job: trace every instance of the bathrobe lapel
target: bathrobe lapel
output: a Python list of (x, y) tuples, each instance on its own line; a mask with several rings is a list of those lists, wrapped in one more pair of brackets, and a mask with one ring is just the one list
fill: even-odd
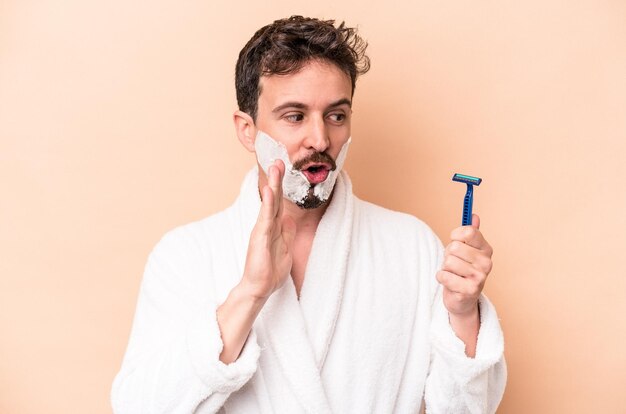
[(318, 226), (308, 261), (300, 298), (300, 303), (306, 326), (315, 357), (317, 367), (321, 372), (334, 331), (342, 300), (350, 249), (349, 247), (352, 233), (353, 215), (353, 200), (351, 183), (345, 172), (341, 172), (337, 180), (331, 202)]
[(293, 281), (289, 277), (284, 285), (269, 298), (260, 315), (257, 319), (267, 341), (264, 345), (274, 355), (291, 390), (306, 413), (327, 413), (331, 412), (310, 341), (306, 331), (306, 325), (298, 301)]
[[(346, 174), (342, 172), (338, 178), (332, 200), (318, 227), (309, 258), (299, 302), (291, 277), (269, 298), (255, 323), (255, 327), (267, 341), (261, 347), (273, 354), (291, 390), (305, 410), (312, 413), (326, 413), (331, 411), (321, 379), (321, 371), (333, 333), (340, 308), (347, 264), (352, 225), (352, 211), (353, 201), (350, 182)], [(241, 236), (239, 253), (241, 273), (245, 264), (246, 251), (251, 230), (255, 223), (260, 207), (257, 185), (258, 173), (256, 169), (246, 176), (240, 197)]]

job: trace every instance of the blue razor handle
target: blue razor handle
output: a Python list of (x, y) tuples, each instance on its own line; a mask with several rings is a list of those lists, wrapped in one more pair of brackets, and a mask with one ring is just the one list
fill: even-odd
[(467, 184), (467, 190), (464, 199), (462, 222), (462, 226), (471, 225), (472, 216), (473, 196), (473, 186), (475, 185), (479, 186), (482, 181), (481, 178), (455, 173), (452, 179), (453, 181), (460, 182)]

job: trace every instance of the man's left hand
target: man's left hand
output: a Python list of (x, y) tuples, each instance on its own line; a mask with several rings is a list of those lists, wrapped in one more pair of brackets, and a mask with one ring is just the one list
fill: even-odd
[(480, 231), (480, 216), (473, 214), (472, 219), (472, 226), (460, 226), (451, 232), (451, 242), (445, 249), (442, 268), (437, 274), (437, 279), (443, 286), (443, 297), (444, 303), (451, 317), (464, 318), (470, 318), (478, 314), (478, 299), (488, 276), (492, 268), (492, 256), (493, 250)]

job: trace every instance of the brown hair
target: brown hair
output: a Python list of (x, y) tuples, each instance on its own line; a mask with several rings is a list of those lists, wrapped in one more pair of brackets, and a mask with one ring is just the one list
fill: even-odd
[(257, 31), (240, 52), (236, 66), (235, 81), (237, 101), (240, 110), (246, 112), (256, 121), (259, 97), (261, 92), (259, 84), (261, 76), (276, 74), (283, 75), (296, 72), (309, 60), (318, 59), (333, 63), (351, 77), (353, 95), (357, 77), (367, 72), (370, 66), (369, 58), (365, 54), (367, 43), (357, 33), (356, 29), (346, 27), (343, 21), (338, 27), (334, 27), (335, 20), (322, 20), (297, 16), (292, 16), (285, 19), (277, 20)]

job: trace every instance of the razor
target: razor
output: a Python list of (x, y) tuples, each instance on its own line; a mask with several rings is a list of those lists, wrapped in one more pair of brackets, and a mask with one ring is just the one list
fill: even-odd
[(455, 173), (451, 180), (467, 184), (467, 190), (464, 199), (462, 222), (462, 226), (471, 225), (472, 216), (473, 196), (473, 186), (476, 185), (477, 186), (481, 184), (482, 180), (481, 178)]

